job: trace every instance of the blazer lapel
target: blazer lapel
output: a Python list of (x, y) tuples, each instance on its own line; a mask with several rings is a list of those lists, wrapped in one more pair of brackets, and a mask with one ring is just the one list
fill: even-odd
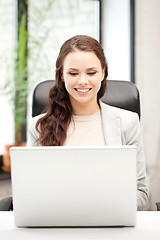
[(122, 145), (121, 128), (121, 122), (119, 116), (115, 116), (117, 115), (111, 113), (109, 110), (107, 105), (101, 102), (100, 102), (102, 117), (102, 122), (104, 134), (106, 145)]

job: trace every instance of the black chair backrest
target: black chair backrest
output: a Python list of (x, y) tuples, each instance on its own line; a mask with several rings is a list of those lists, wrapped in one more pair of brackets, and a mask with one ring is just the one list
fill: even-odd
[[(133, 83), (126, 81), (108, 80), (107, 83), (107, 89), (104, 95), (101, 100), (105, 103), (110, 105), (135, 112), (139, 115), (139, 119), (140, 117), (140, 105), (139, 92), (137, 88)], [(32, 115), (33, 117), (38, 115), (43, 112), (47, 104), (48, 100), (48, 95), (50, 88), (54, 85), (55, 81), (53, 80), (46, 80), (46, 81), (39, 83), (35, 88), (33, 94), (32, 111)]]

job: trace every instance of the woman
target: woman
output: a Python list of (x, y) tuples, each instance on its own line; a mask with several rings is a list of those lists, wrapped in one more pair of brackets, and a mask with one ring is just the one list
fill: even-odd
[(101, 102), (100, 99), (105, 92), (107, 83), (108, 68), (102, 47), (96, 40), (88, 36), (75, 36), (65, 42), (62, 46), (56, 62), (56, 84), (51, 89), (49, 93), (49, 102), (45, 113), (33, 118), (30, 126), (27, 146), (34, 146), (38, 145), (47, 146), (55, 146), (92, 145), (137, 145), (138, 152), (137, 173), (137, 210), (143, 210), (146, 208), (148, 196), (145, 181), (146, 174), (145, 165), (138, 115), (135, 113), (107, 105)]

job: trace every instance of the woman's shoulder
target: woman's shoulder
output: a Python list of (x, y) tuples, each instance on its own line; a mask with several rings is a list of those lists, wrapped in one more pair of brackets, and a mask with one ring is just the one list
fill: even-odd
[(102, 113), (105, 115), (107, 115), (111, 117), (112, 118), (117, 119), (115, 118), (120, 118), (125, 121), (125, 120), (132, 119), (137, 119), (139, 118), (137, 113), (135, 112), (134, 112), (127, 110), (116, 107), (106, 104), (102, 102), (101, 101), (101, 105)]
[(32, 118), (32, 121), (36, 123), (37, 121), (46, 115), (46, 113), (41, 113), (43, 114), (40, 114)]
[(35, 130), (35, 127), (38, 120), (45, 116), (46, 113), (42, 113), (44, 114), (40, 114), (34, 117), (33, 116), (31, 120), (30, 121), (30, 125), (29, 123), (30, 129)]
[[(38, 115), (34, 117), (32, 117), (29, 123), (28, 133), (27, 146), (31, 146), (30, 147), (34, 146), (38, 146), (39, 144), (36, 143), (36, 141), (39, 137), (39, 133), (36, 128), (36, 124), (38, 120), (44, 116), (45, 116), (45, 114), (42, 114)], [(40, 130), (40, 128), (38, 125), (38, 130)]]
[(121, 130), (122, 136), (123, 141), (122, 139), (123, 144), (127, 144), (136, 145), (140, 138), (140, 123), (139, 118), (137, 113), (122, 109), (108, 105), (102, 104), (102, 117), (103, 119), (106, 123), (107, 125), (107, 120), (109, 120), (109, 123), (114, 126), (118, 123), (117, 127), (119, 126)]
[(102, 117), (106, 123), (107, 121), (107, 120), (115, 122), (117, 120), (119, 120), (121, 124), (121, 127), (124, 132), (131, 132), (131, 130), (139, 128), (140, 123), (139, 121), (139, 117), (137, 113), (130, 111), (122, 109), (108, 105), (104, 103), (101, 104), (102, 113)]

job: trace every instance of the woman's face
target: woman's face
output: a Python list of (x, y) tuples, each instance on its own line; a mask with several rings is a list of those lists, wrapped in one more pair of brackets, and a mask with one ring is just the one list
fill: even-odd
[(63, 65), (63, 80), (67, 91), (68, 91), (72, 107), (73, 107), (73, 111), (77, 112), (78, 107), (90, 109), (92, 113), (96, 112), (98, 104), (97, 103), (97, 94), (101, 86), (101, 82), (104, 78), (104, 71), (101, 66), (101, 63), (97, 56), (96, 56), (94, 52), (90, 52), (82, 51), (76, 49), (75, 51), (71, 52), (65, 57)]

